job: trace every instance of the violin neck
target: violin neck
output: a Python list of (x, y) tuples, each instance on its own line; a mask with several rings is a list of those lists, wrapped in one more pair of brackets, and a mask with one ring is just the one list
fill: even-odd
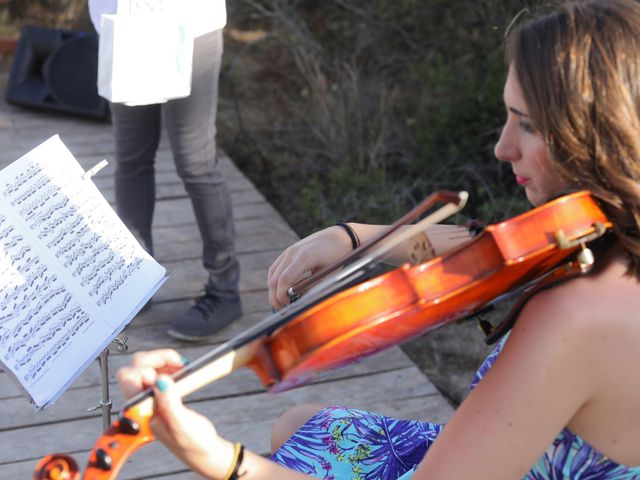
[[(251, 361), (256, 352), (262, 345), (262, 340), (258, 338), (250, 341), (245, 341), (233, 347), (228, 343), (200, 358), (178, 372), (173, 376), (176, 390), (182, 398), (219, 379), (242, 367), (247, 366)], [(123, 412), (143, 403), (150, 409), (152, 404), (153, 390), (149, 388), (141, 392), (127, 401), (123, 408)]]
[(228, 375), (239, 368), (247, 366), (254, 356), (255, 352), (260, 346), (261, 342), (257, 340), (253, 342), (226, 352), (216, 359), (208, 362), (194, 369), (188, 368), (176, 377), (175, 389), (181, 397), (185, 397), (211, 383)]

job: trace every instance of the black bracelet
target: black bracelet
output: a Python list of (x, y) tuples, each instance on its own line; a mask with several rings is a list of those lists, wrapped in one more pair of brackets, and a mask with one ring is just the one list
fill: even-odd
[(239, 473), (239, 469), (243, 461), (245, 448), (244, 445), (240, 444), (240, 447), (238, 455), (233, 470), (229, 476), (228, 475), (228, 480), (237, 480), (242, 476), (244, 476), (244, 472), (241, 476)]
[(353, 228), (346, 223), (342, 222), (339, 222), (334, 225), (341, 227), (346, 231), (350, 238), (352, 246), (353, 251), (354, 250), (360, 246), (360, 242), (359, 238)]

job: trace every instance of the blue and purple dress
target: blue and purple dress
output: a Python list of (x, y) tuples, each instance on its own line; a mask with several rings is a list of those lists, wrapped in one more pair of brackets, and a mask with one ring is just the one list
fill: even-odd
[[(291, 469), (325, 480), (408, 480), (428, 449), (442, 429), (443, 425), (410, 420), (401, 420), (360, 410), (332, 406), (318, 412), (272, 455), (272, 460)], [(561, 479), (602, 480), (640, 480), (640, 466), (628, 467), (614, 462), (596, 450), (576, 434), (565, 428), (524, 478), (528, 480), (557, 480)], [(471, 388), (475, 387), (495, 361), (506, 339), (502, 340), (482, 364), (475, 376)]]

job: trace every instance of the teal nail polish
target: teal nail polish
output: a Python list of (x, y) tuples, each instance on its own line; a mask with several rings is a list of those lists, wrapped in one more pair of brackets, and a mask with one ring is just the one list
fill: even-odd
[(182, 355), (180, 359), (181, 363), (184, 365), (188, 365), (190, 363), (189, 359)]
[(165, 379), (161, 378), (157, 380), (155, 385), (157, 389), (161, 392), (165, 392), (169, 387), (169, 382)]

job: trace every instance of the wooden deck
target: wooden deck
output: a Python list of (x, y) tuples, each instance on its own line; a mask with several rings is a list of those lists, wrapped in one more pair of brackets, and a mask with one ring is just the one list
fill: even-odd
[[(170, 278), (157, 294), (151, 309), (135, 318), (123, 334), (128, 336), (129, 353), (112, 353), (109, 362), (114, 412), (123, 404), (113, 380), (115, 369), (129, 362), (130, 353), (140, 350), (168, 346), (177, 347), (186, 357), (194, 359), (268, 315), (271, 309), (267, 303), (266, 278), (268, 266), (284, 248), (296, 240), (296, 235), (275, 210), (227, 157), (221, 162), (232, 192), (241, 276), (240, 286), (245, 316), (208, 344), (182, 344), (171, 339), (165, 333), (172, 318), (187, 307), (202, 288), (205, 277), (200, 260), (201, 244), (189, 201), (175, 172), (167, 142), (163, 139), (157, 159), (157, 200), (154, 228), (157, 260), (171, 272)], [(444, 422), (453, 410), (399, 348), (394, 348), (337, 372), (308, 386), (280, 394), (267, 394), (250, 371), (240, 371), (193, 394), (188, 400), (191, 406), (214, 420), (221, 433), (229, 439), (241, 441), (253, 450), (267, 454), (269, 433), (274, 420), (289, 407), (304, 402), (330, 402), (369, 409), (396, 416)], [(69, 452), (83, 467), (90, 448), (101, 433), (102, 423), (100, 411), (86, 412), (87, 408), (97, 405), (101, 397), (98, 363), (94, 362), (53, 407), (37, 413), (5, 375), (0, 373), (0, 394), (2, 409), (0, 419), (0, 478), (28, 479), (38, 459), (50, 452)], [(113, 202), (113, 143), (110, 124), (23, 109), (0, 103), (0, 167), (7, 165), (54, 134), (58, 134), (84, 167), (89, 168), (105, 157), (112, 164), (95, 176), (95, 182), (108, 200)], [(180, 479), (192, 476), (184, 467), (157, 442), (133, 455), (119, 479), (164, 478)]]

